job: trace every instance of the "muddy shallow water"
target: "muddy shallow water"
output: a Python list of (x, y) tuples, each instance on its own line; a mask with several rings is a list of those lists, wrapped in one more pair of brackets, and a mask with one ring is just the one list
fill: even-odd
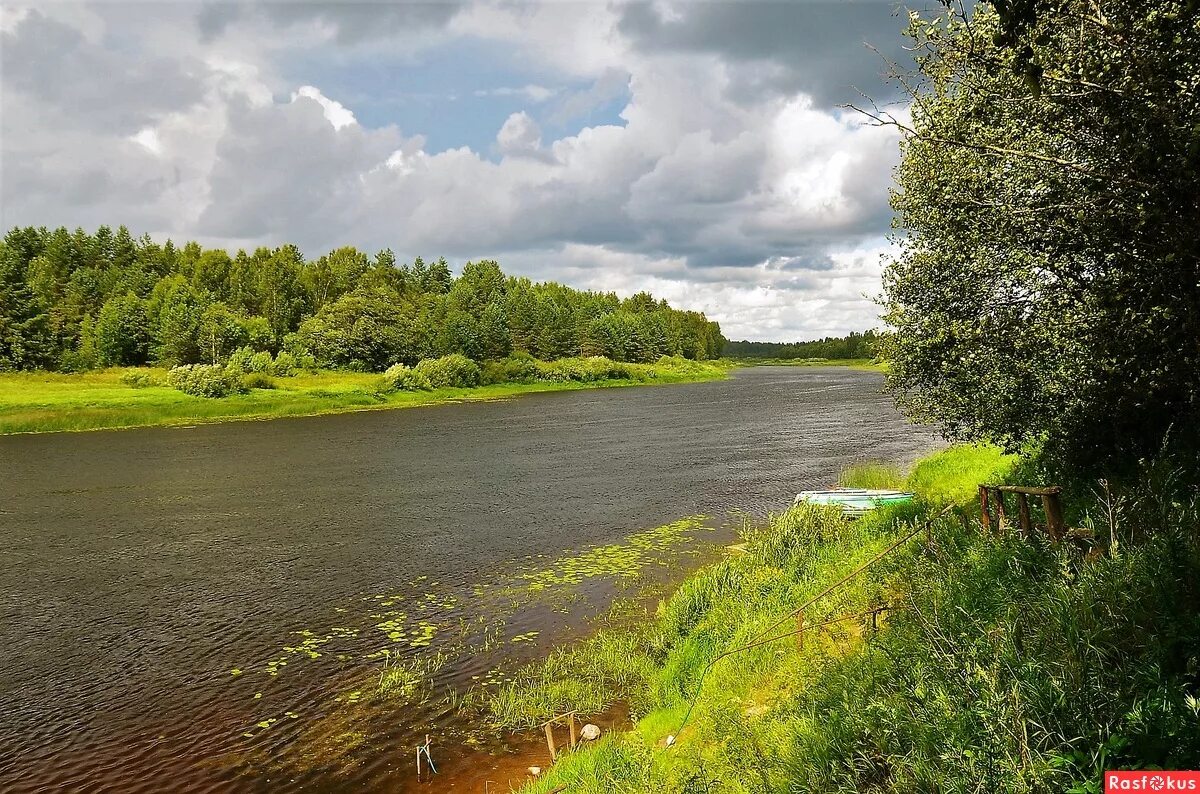
[[(866, 458), (908, 462), (936, 444), (932, 434), (904, 423), (880, 391), (880, 375), (843, 369), (757, 368), (738, 371), (730, 381), (662, 387), (541, 394), (508, 401), (197, 427), (0, 437), (0, 791), (148, 791), (407, 790), (414, 788), (412, 747), (418, 735), (433, 732), (444, 780), (491, 763), (480, 749), (498, 751), (500, 740), (454, 718), (453, 694), (502, 681), (511, 665), (581, 633), (614, 597), (674, 581), (732, 540), (740, 513), (759, 515), (785, 506), (797, 490), (829, 484), (843, 466)], [(399, 695), (381, 702), (377, 685), (386, 666), (401, 669)]]

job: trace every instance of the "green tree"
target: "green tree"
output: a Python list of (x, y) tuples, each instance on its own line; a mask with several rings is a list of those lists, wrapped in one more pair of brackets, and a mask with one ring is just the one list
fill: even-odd
[(370, 263), (366, 255), (352, 247), (341, 247), (309, 264), (303, 269), (301, 280), (308, 294), (308, 305), (315, 311), (353, 289), (369, 268)]
[(149, 325), (143, 301), (132, 291), (109, 299), (104, 305), (97, 316), (94, 327), (95, 347), (99, 363), (103, 365), (141, 365), (146, 363), (150, 347), (150, 336)]
[(204, 357), (201, 351), (199, 335), (200, 321), (204, 308), (201, 298), (195, 294), (189, 282), (181, 274), (160, 281), (148, 302), (148, 314), (155, 329), (156, 357), (160, 364), (168, 367), (202, 362)]
[(242, 325), (243, 319), (222, 302), (216, 302), (205, 307), (200, 316), (198, 327), (198, 343), (208, 363), (217, 364), (231, 352), (246, 341), (247, 335)]
[(1195, 436), (1200, 402), (1200, 240), (1195, 230), (1200, 208), (1200, 38), (1194, 6), (1185, 0), (1089, 2), (1085, 0), (1023, 1), (947, 11), (933, 18), (912, 18), (920, 73), (904, 80), (914, 90), (911, 124), (869, 110), (876, 120), (902, 129), (902, 157), (893, 204), (899, 218), (901, 255), (885, 271), (885, 318), (896, 330), (888, 345), (890, 386), (909, 415), (941, 423), (954, 438), (994, 440), (1013, 448), (1041, 444), (1065, 462), (1091, 467), (1152, 452), (1169, 437)]

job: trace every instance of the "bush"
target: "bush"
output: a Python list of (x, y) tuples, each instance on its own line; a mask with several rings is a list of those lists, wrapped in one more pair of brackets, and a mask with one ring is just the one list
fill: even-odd
[(583, 358), (566, 358), (551, 362), (535, 362), (538, 380), (553, 382), (592, 382), (621, 379), (638, 380), (646, 380), (649, 376), (646, 369), (637, 365), (613, 361), (603, 356), (594, 356)]
[(246, 389), (276, 389), (277, 385), (273, 378), (262, 372), (251, 372), (242, 376), (240, 380), (242, 387)]
[(452, 354), (436, 359), (424, 359), (417, 364), (414, 371), (426, 377), (433, 388), (471, 388), (479, 385), (482, 373), (479, 366), (472, 360), (460, 354)]
[(250, 347), (244, 346), (234, 350), (229, 356), (225, 366), (227, 371), (233, 373), (242, 373), (252, 371), (250, 363), (256, 352)]
[(298, 367), (298, 363), (296, 357), (292, 354), (286, 351), (282, 351), (276, 356), (271, 369), (271, 373), (278, 377), (291, 377), (296, 374)]
[(162, 385), (159, 379), (149, 373), (137, 372), (128, 372), (123, 374), (120, 378), (121, 382), (133, 388), (142, 388)]
[(168, 382), (170, 386), (192, 396), (211, 398), (218, 398), (246, 390), (237, 376), (227, 372), (220, 365), (194, 364), (174, 367), (168, 372)]
[(378, 391), (383, 392), (428, 390), (433, 388), (428, 378), (423, 374), (403, 364), (398, 363), (388, 368), (383, 375)]
[(262, 351), (255, 354), (250, 358), (246, 367), (244, 368), (246, 372), (261, 373), (268, 373), (272, 371), (273, 361), (271, 353), (267, 351)]
[(527, 353), (515, 353), (507, 359), (484, 362), (482, 370), (482, 382), (487, 384), (502, 383), (530, 383), (538, 380), (538, 374), (537, 361)]

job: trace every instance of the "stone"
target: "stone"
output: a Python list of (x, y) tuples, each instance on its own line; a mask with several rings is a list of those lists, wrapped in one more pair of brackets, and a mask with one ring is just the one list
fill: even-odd
[(528, 773), (534, 777), (539, 777), (542, 771), (540, 767), (536, 766), (532, 766), (528, 768)]
[(601, 734), (601, 729), (597, 725), (589, 723), (583, 726), (580, 735), (583, 740), (588, 741), (593, 741), (599, 738)]

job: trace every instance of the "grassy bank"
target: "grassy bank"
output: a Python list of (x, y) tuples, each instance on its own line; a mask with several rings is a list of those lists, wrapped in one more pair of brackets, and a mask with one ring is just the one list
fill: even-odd
[(426, 391), (381, 392), (379, 374), (338, 371), (325, 371), (265, 380), (273, 388), (252, 388), (246, 393), (217, 398), (194, 397), (165, 385), (129, 386), (125, 381), (131, 373), (146, 375), (151, 384), (166, 384), (166, 371), (147, 368), (117, 368), (81, 374), (62, 374), (42, 372), (0, 373), (0, 433), (71, 431), (148, 426), (186, 425), (244, 419), (262, 419), (376, 409), (409, 407), (455, 401), (501, 399), (528, 393), (590, 388), (692, 382), (725, 378), (729, 367), (717, 363), (665, 359), (657, 364), (627, 365), (637, 377), (589, 381), (498, 383), (471, 388), (443, 388)]
[[(528, 789), (533, 792), (708, 792), (917, 792), (1095, 792), (1104, 768), (1193, 767), (1200, 757), (1200, 563), (1194, 497), (1123, 499), (1076, 492), (1067, 518), (1105, 540), (1090, 552), (1073, 544), (1055, 546), (1014, 536), (982, 537), (967, 507), (979, 482), (1015, 477), (1016, 462), (991, 450), (955, 448), (926, 459), (907, 477), (881, 466), (848, 471), (846, 484), (907, 484), (922, 500), (850, 523), (824, 508), (797, 508), (747, 531), (743, 550), (693, 576), (635, 629), (610, 629), (527, 669), (487, 701), (489, 718), (506, 726), (528, 726), (569, 708), (595, 712), (616, 698), (627, 700), (640, 718), (630, 733), (610, 736), (561, 760)], [(795, 608), (870, 560), (916, 528), (915, 536), (805, 611), (806, 625), (887, 607), (876, 619), (853, 618), (806, 631), (803, 646), (794, 635), (754, 645), (796, 629)]]

